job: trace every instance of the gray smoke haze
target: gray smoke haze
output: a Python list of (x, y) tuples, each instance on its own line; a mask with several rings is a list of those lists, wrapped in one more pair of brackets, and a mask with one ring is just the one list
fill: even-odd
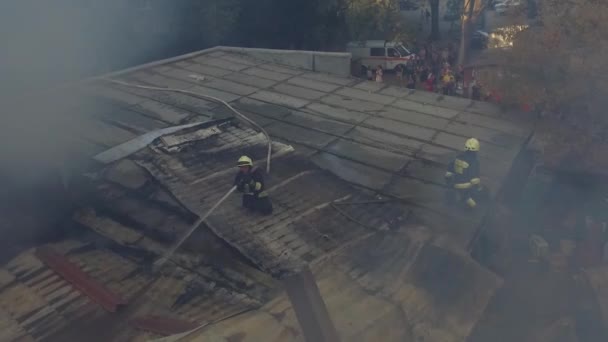
[[(27, 178), (28, 174), (39, 174), (62, 163), (67, 134), (64, 128), (65, 122), (75, 115), (68, 102), (72, 102), (77, 95), (64, 90), (49, 96), (42, 95), (48, 89), (72, 81), (168, 56), (167, 49), (175, 44), (176, 33), (171, 30), (179, 20), (179, 4), (184, 1), (95, 0), (5, 0), (0, 2), (0, 92), (0, 98), (2, 122), (0, 134), (0, 170), (5, 174), (19, 175), (19, 179)], [(154, 4), (154, 9), (146, 8), (146, 3)]]
[(172, 24), (179, 21), (180, 1), (110, 0), (99, 1), (89, 0), (7, 0), (0, 3), (0, 40), (3, 50), (0, 67), (3, 75), (8, 78), (10, 85), (3, 82), (3, 88), (7, 86), (12, 89), (30, 89), (39, 85), (68, 80), (140, 62), (160, 51), (174, 42), (167, 39)]

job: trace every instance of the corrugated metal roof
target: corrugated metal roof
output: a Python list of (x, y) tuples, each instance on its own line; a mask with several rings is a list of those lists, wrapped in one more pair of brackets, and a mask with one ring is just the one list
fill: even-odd
[[(465, 256), (429, 243), (430, 233), (411, 227), (408, 231), (388, 232), (379, 233), (362, 240), (337, 254), (329, 261), (315, 266), (313, 270), (332, 319), (343, 341), (464, 341), (485, 307), (474, 303), (487, 302), (501, 282), (496, 276)], [(186, 337), (182, 341), (271, 341), (304, 341), (294, 313), (286, 296), (282, 295), (259, 310), (232, 318)], [(256, 328), (263, 325), (264, 329)]]
[[(168, 245), (148, 237), (140, 231), (113, 220), (113, 213), (99, 214), (90, 209), (76, 213), (75, 221), (79, 223), (78, 229), (91, 229), (80, 232), (78, 240), (66, 240), (49, 246), (62, 253), (73, 263), (77, 265), (93, 279), (122, 297), (137, 300), (144, 303), (133, 312), (133, 316), (153, 315), (191, 321), (196, 324), (210, 322), (259, 307), (272, 296), (276, 286), (260, 272), (237, 261), (225, 252), (221, 256), (209, 250), (203, 255), (178, 253), (173, 259), (173, 263), (164, 270), (160, 278), (148, 271), (147, 265), (167, 249)], [(70, 340), (82, 335), (80, 324), (89, 327), (89, 333), (111, 322), (111, 335), (104, 335), (103, 330), (96, 333), (107, 339), (117, 340), (128, 339), (150, 333), (137, 330), (122, 319), (114, 323), (102, 307), (95, 303), (41, 263), (35, 256), (33, 251), (26, 251), (0, 271), (3, 286), (0, 292), (0, 306), (11, 320), (3, 320), (11, 340), (23, 335), (38, 340), (50, 337), (60, 340)], [(140, 292), (145, 286), (149, 287), (141, 299)]]
[(58, 253), (48, 246), (37, 248), (35, 253), (36, 257), (52, 270), (65, 280), (69, 281), (72, 286), (77, 289), (106, 310), (110, 312), (116, 312), (123, 306), (129, 303), (119, 295), (115, 293), (91, 279), (88, 274), (83, 271), (77, 266), (69, 261), (66, 257)]
[[(129, 317), (152, 315), (210, 325), (200, 336), (223, 336), (229, 340), (254, 341), (300, 341), (302, 337), (286, 298), (277, 295), (279, 287), (270, 275), (280, 276), (304, 263), (312, 264), (328, 307), (344, 340), (372, 341), (424, 337), (428, 340), (464, 340), (500, 281), (471, 260), (464, 252), (485, 214), (483, 206), (476, 214), (465, 214), (443, 205), (443, 170), (467, 137), (476, 136), (482, 141), (481, 161), (482, 179), (495, 192), (501, 187), (510, 165), (532, 129), (488, 104), (301, 70), (257, 60), (241, 53), (214, 51), (112, 75), (115, 79), (144, 85), (176, 87), (222, 98), (264, 127), (273, 136), (273, 163), (267, 182), (276, 212), (267, 218), (243, 213), (235, 196), (208, 218), (207, 228), (194, 235), (157, 279), (145, 270), (190, 224), (232, 186), (234, 161), (244, 153), (261, 162), (266, 156), (266, 142), (263, 135), (227, 120), (220, 133), (171, 153), (161, 149), (159, 141), (102, 171), (93, 182), (95, 201), (75, 214), (68, 240), (49, 244), (98, 281), (119, 294), (146, 303), (129, 313)], [(91, 157), (103, 149), (121, 144), (143, 133), (176, 125), (233, 117), (223, 106), (194, 95), (130, 88), (98, 79), (89, 81), (53, 100), (71, 112), (65, 135), (71, 138), (70, 155)], [(94, 323), (86, 326), (115, 340), (142, 339), (159, 336), (136, 330), (123, 319), (116, 322), (26, 251), (0, 270), (0, 323), (7, 340), (23, 337), (38, 340), (50, 336), (79, 336), (78, 325), (82, 317)], [(446, 292), (434, 283), (454, 283), (457, 288)], [(429, 227), (418, 237), (420, 220)], [(436, 270), (446, 270), (445, 278), (438, 280)], [(448, 272), (454, 268), (465, 273), (467, 277)], [(389, 331), (395, 332), (387, 339), (379, 338)], [(150, 286), (143, 295), (138, 291)]]

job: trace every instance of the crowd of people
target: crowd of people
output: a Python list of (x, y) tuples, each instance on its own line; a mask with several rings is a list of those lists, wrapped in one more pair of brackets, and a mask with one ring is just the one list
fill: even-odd
[[(455, 95), (458, 88), (463, 80), (464, 70), (462, 66), (454, 67), (457, 57), (457, 51), (451, 43), (447, 47), (441, 48), (432, 43), (424, 45), (417, 49), (415, 55), (404, 66), (398, 66), (395, 70), (396, 77), (399, 85), (407, 87), (409, 89), (421, 89), (446, 95)], [(367, 79), (378, 82), (384, 82), (384, 72), (383, 67), (379, 65), (373, 70), (367, 68)]]
[(403, 68), (396, 68), (397, 78), (404, 81), (406, 86), (411, 89), (415, 89), (419, 88), (433, 92), (439, 92), (448, 95), (454, 95), (456, 90), (457, 85), (463, 78), (463, 68), (459, 66), (458, 70), (454, 70), (454, 66), (457, 58), (457, 51), (451, 44), (444, 48), (440, 48), (432, 44), (426, 44), (418, 48), (414, 58), (409, 61)]

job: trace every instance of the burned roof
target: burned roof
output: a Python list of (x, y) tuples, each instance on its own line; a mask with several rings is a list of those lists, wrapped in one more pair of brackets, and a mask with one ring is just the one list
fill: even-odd
[[(481, 160), (482, 180), (495, 196), (505, 179), (512, 163), (532, 129), (490, 104), (416, 91), (281, 65), (247, 55), (246, 51), (214, 49), (87, 81), (71, 88), (62, 104), (74, 112), (68, 126), (71, 158), (90, 159), (111, 148), (118, 160), (98, 166), (85, 177), (90, 197), (73, 216), (65, 240), (47, 244), (105, 286), (127, 298), (145, 298), (145, 305), (137, 305), (112, 331), (115, 338), (144, 338), (158, 335), (137, 330), (127, 321), (144, 316), (178, 319), (195, 325), (210, 324), (200, 334), (250, 334), (247, 340), (273, 340), (250, 322), (278, 325), (288, 333), (272, 337), (282, 341), (300, 340), (297, 324), (276, 280), (302, 265), (311, 265), (341, 335), (368, 332), (370, 342), (389, 325), (404, 330), (394, 334), (395, 341), (411, 336), (451, 341), (465, 339), (501, 281), (469, 257), (466, 251), (482, 222), (486, 206), (471, 214), (444, 205), (443, 173), (449, 160), (457, 154), (467, 137), (474, 136), (482, 140)], [(13, 260), (0, 271), (0, 299), (7, 340), (21, 337), (78, 336), (73, 322), (106, 316), (101, 308), (54, 273), (30, 249)], [(207, 219), (204, 226), (174, 258), (160, 279), (145, 271), (196, 218), (206, 212), (232, 185), (235, 159), (246, 153), (260, 163), (265, 159), (267, 141), (262, 133), (236, 119), (226, 107), (203, 96), (138, 88), (112, 83), (111, 79), (138, 85), (175, 88), (223, 99), (264, 128), (272, 136), (273, 156), (267, 183), (276, 213), (267, 217), (248, 214), (234, 195)], [(179, 125), (186, 126), (159, 139), (153, 133)], [(450, 292), (436, 283), (451, 283)], [(368, 322), (358, 330), (351, 325)], [(19, 303), (21, 297), (29, 296), (33, 299)], [(390, 317), (390, 323), (381, 323), (382, 317)], [(149, 142), (144, 135), (156, 137)]]
[[(447, 163), (461, 148), (465, 139), (474, 135), (481, 141), (481, 171), (484, 182), (494, 194), (498, 191), (510, 168), (511, 163), (531, 133), (531, 127), (491, 104), (391, 86), (288, 67), (250, 57), (243, 53), (219, 49), (159, 63), (114, 75), (113, 79), (148, 86), (172, 87), (219, 98), (228, 102), (264, 127), (276, 141), (284, 142), (307, 154), (315, 164), (352, 183), (410, 201), (424, 208), (448, 213), (441, 203), (443, 172)], [(132, 88), (110, 83), (106, 79), (91, 80), (79, 87), (77, 101), (71, 101), (78, 110), (80, 120), (73, 120), (71, 152), (76, 155), (90, 155), (129, 140), (148, 131), (181, 124), (231, 117), (232, 113), (219, 103), (193, 95)], [(466, 244), (470, 238), (470, 231), (461, 229), (459, 244)]]

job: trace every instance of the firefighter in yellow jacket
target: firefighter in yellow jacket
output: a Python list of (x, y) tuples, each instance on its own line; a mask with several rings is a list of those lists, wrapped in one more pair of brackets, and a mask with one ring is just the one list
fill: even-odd
[(266, 215), (272, 214), (273, 209), (272, 204), (265, 190), (263, 171), (253, 166), (253, 162), (251, 158), (247, 156), (242, 156), (238, 161), (239, 172), (237, 174), (235, 178), (234, 184), (239, 192), (243, 193), (242, 206), (250, 210)]
[(449, 164), (445, 177), (448, 188), (448, 202), (453, 203), (457, 200), (465, 203), (470, 208), (474, 208), (478, 205), (476, 199), (482, 190), (480, 175), (480, 168), (477, 154), (480, 148), (480, 144), (478, 140), (474, 138), (470, 138), (465, 143), (465, 151), (461, 153)]

